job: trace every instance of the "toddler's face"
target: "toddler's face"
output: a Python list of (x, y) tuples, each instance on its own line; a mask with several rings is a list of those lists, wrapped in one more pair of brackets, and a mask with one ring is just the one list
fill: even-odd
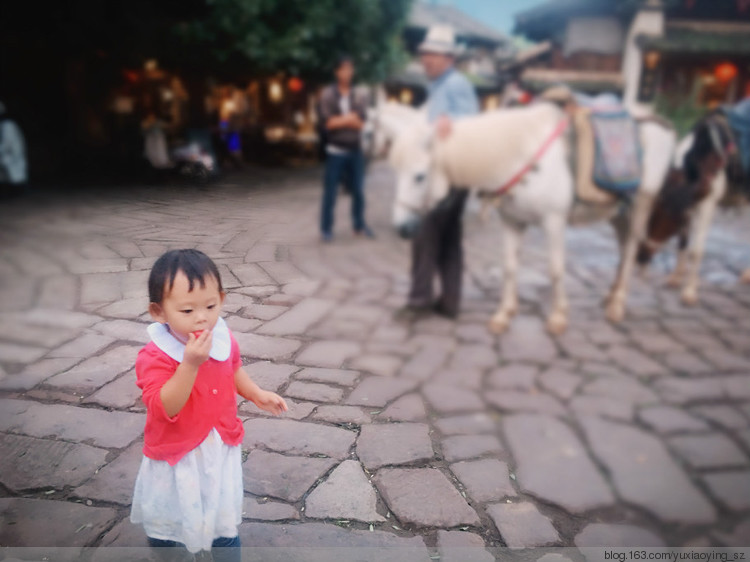
[(189, 282), (187, 277), (182, 271), (178, 271), (171, 290), (165, 286), (165, 295), (161, 304), (155, 303), (150, 303), (149, 312), (156, 321), (168, 324), (172, 333), (181, 340), (187, 341), (189, 333), (200, 330), (212, 330), (218, 320), (225, 294), (220, 292), (217, 280), (209, 275), (204, 279), (205, 287), (201, 287), (199, 282), (194, 283), (192, 291), (189, 290)]

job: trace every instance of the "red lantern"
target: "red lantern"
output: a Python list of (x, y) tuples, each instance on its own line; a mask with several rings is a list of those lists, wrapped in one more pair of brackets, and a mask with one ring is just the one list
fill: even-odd
[(715, 77), (721, 82), (728, 82), (737, 76), (738, 71), (737, 67), (733, 63), (725, 62), (720, 64), (715, 68), (714, 73)]
[(298, 92), (302, 90), (304, 86), (304, 84), (302, 80), (296, 77), (291, 77), (288, 81), (288, 89), (292, 92)]

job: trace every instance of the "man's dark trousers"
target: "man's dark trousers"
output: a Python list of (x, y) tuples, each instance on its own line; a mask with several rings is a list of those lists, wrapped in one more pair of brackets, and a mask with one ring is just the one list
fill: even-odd
[[(460, 303), (463, 268), (462, 233), (462, 216), (469, 190), (453, 187), (445, 198), (423, 218), (412, 245), (412, 284), (408, 302), (410, 307), (421, 308), (436, 306), (440, 313), (453, 317), (458, 314)], [(437, 302), (433, 302), (433, 280), (436, 269), (440, 276), (442, 295)]]
[(352, 223), (355, 231), (360, 232), (364, 230), (366, 226), (364, 216), (365, 207), (364, 186), (364, 169), (365, 165), (364, 156), (361, 150), (354, 150), (339, 154), (327, 154), (324, 177), (324, 191), (321, 209), (321, 222), (320, 226), (322, 234), (332, 234), (334, 219), (334, 212), (337, 195), (342, 177), (346, 177), (352, 197)]

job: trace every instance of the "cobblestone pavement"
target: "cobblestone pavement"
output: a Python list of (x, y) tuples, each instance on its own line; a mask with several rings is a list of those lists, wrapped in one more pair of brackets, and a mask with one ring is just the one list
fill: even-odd
[[(245, 423), (245, 518), (240, 532), (245, 546), (404, 546), (434, 557), (452, 547), (563, 545), (749, 545), (750, 530), (750, 287), (737, 284), (737, 273), (750, 262), (749, 214), (722, 215), (709, 240), (701, 305), (688, 310), (661, 284), (670, 258), (661, 257), (648, 282), (635, 281), (627, 321), (619, 327), (606, 323), (600, 306), (617, 260), (607, 225), (571, 230), (568, 286), (572, 307), (571, 328), (557, 340), (543, 332), (543, 312), (549, 297), (544, 244), (539, 232), (527, 235), (520, 281), (522, 308), (509, 333), (498, 339), (484, 329), (500, 294), (499, 228), (495, 217), (483, 225), (474, 211), (466, 215), (467, 274), (463, 312), (455, 323), (435, 317), (404, 325), (392, 319), (408, 288), (408, 244), (389, 231), (390, 174), (379, 164), (369, 172), (370, 215), (378, 240), (355, 239), (350, 233), (346, 198), (339, 203), (336, 243), (324, 246), (317, 242), (318, 171), (253, 171), (200, 192), (184, 186), (38, 197), (2, 207), (0, 318), (0, 545), (73, 546), (142, 545), (144, 534), (128, 522), (129, 502), (139, 461), (144, 415), (133, 371), (136, 352), (146, 341), (146, 278), (153, 259), (169, 248), (196, 247), (217, 260), (228, 292), (224, 314), (258, 383), (285, 396), (291, 409), (281, 420), (266, 416), (247, 402), (239, 407)], [(477, 560), (492, 559), (488, 552), (474, 550)]]

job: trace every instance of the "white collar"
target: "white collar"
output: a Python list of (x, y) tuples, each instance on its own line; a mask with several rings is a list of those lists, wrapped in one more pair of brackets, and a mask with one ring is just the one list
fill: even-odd
[[(165, 324), (155, 322), (148, 326), (147, 331), (152, 340), (159, 349), (178, 362), (182, 362), (185, 348), (185, 344), (180, 341), (170, 332)], [(231, 353), (231, 338), (229, 329), (224, 320), (220, 316), (213, 330), (212, 337), (212, 346), (208, 356), (218, 361), (226, 361), (229, 357)]]

